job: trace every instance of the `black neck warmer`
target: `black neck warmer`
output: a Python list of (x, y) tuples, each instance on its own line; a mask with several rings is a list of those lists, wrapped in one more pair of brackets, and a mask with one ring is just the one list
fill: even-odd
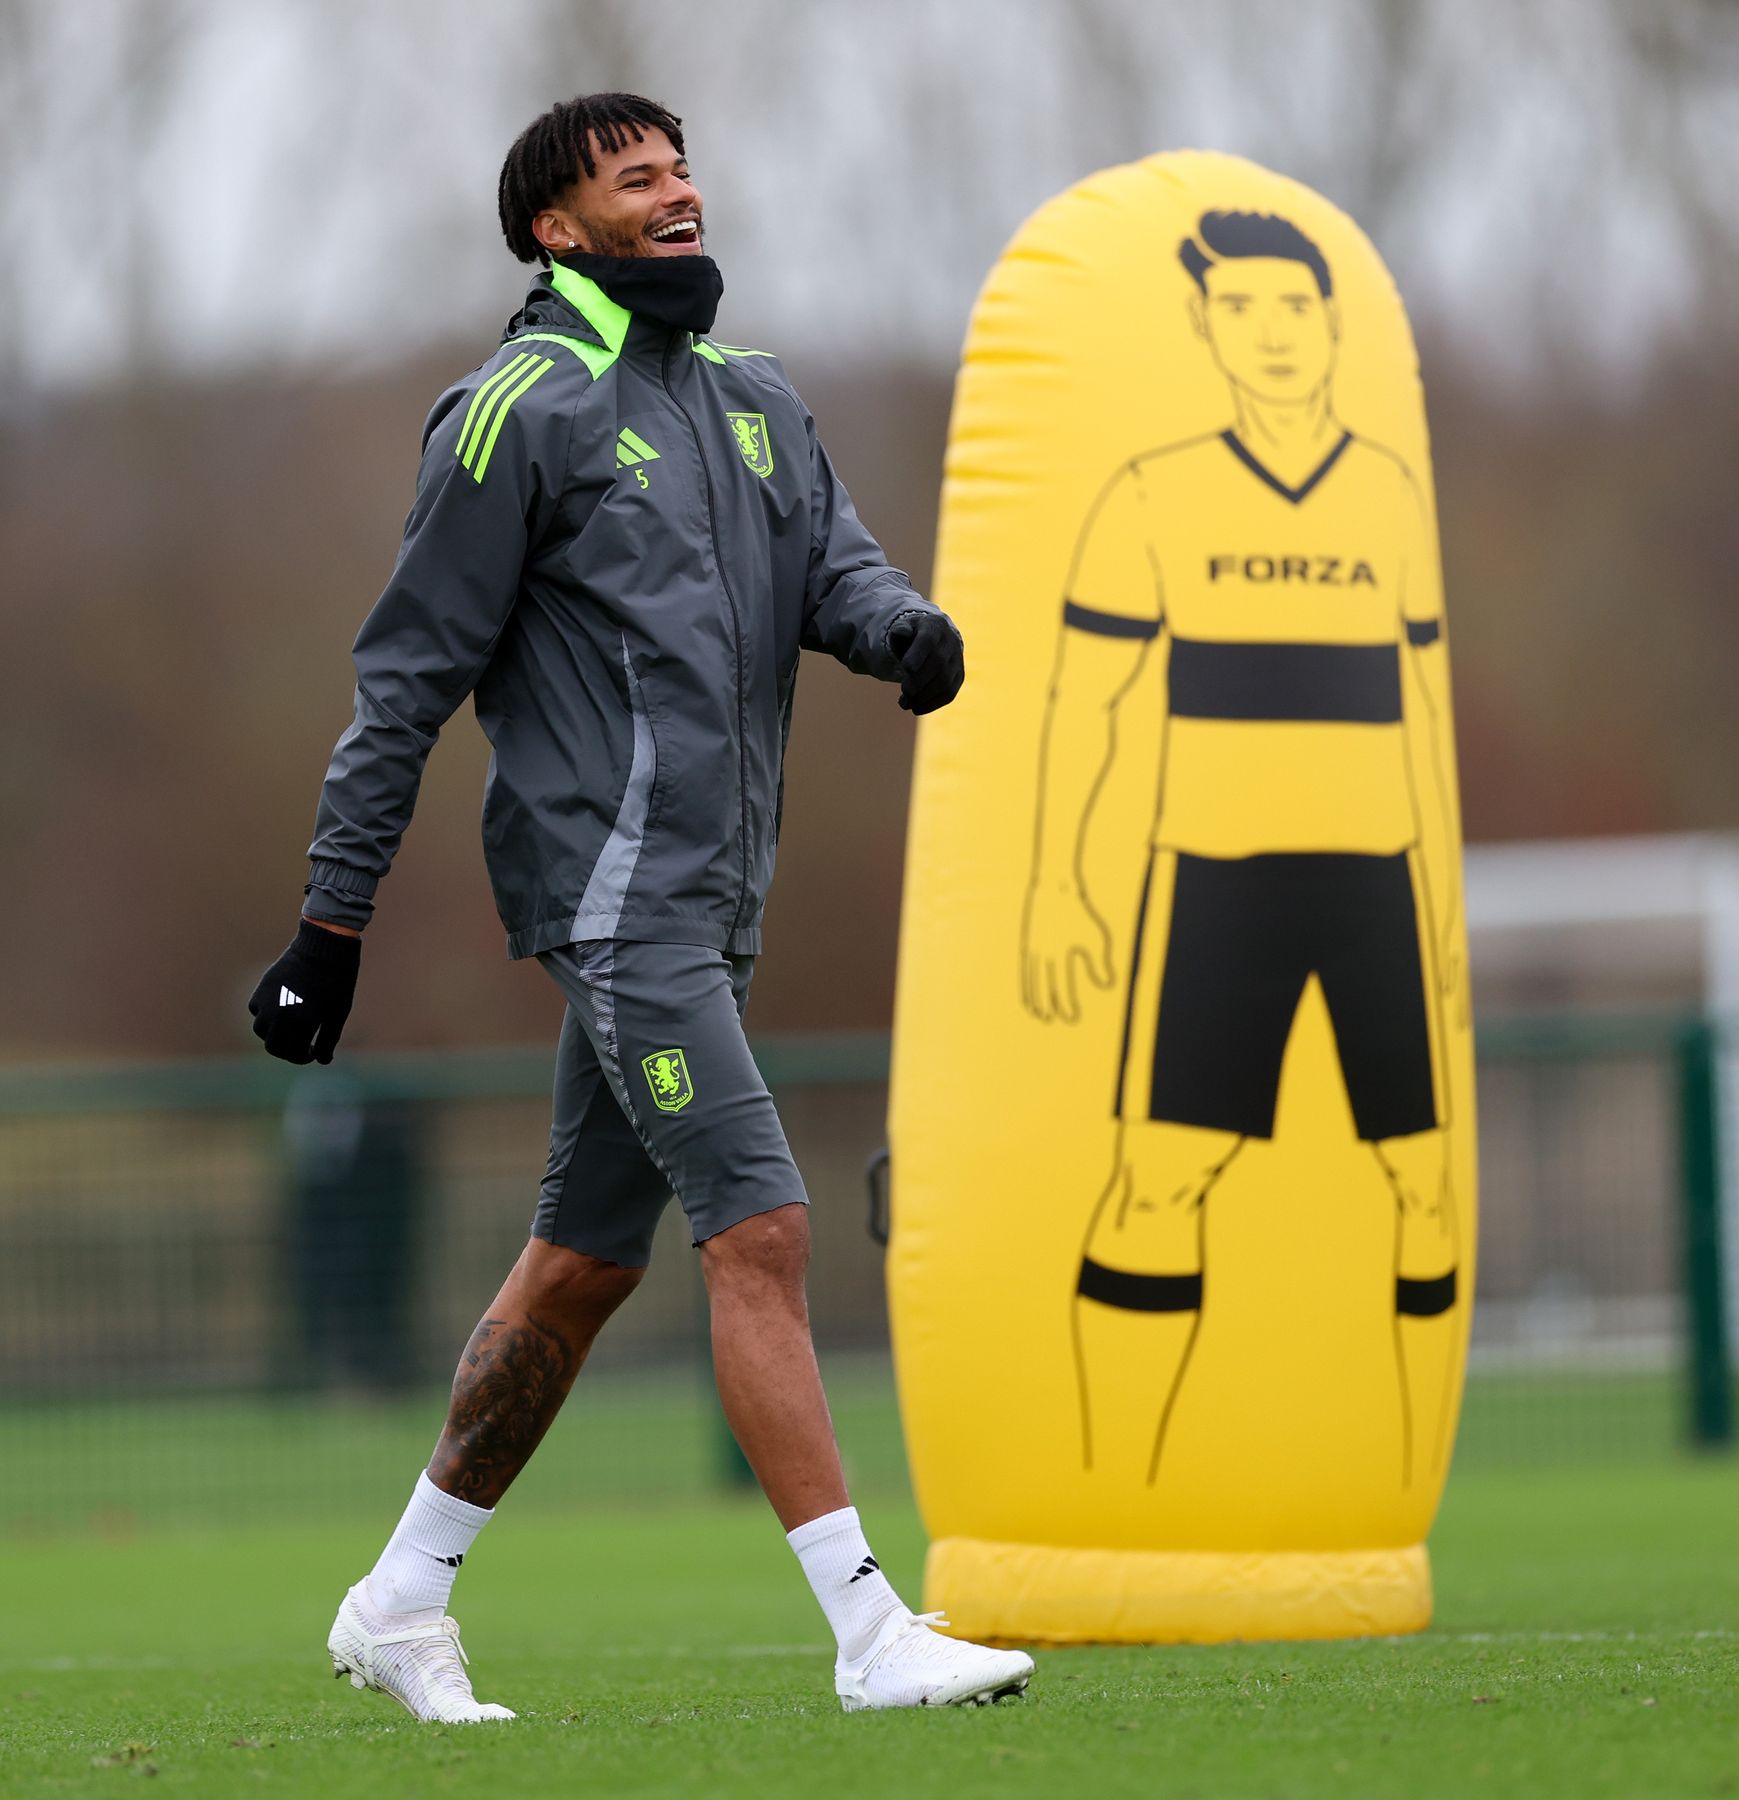
[(675, 329), (705, 334), (712, 327), (723, 291), (722, 275), (713, 259), (704, 255), (617, 257), (574, 251), (556, 259), (564, 267), (595, 282), (617, 304)]

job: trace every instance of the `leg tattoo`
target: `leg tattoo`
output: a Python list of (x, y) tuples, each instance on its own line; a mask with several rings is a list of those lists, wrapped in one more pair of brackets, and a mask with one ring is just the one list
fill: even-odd
[(527, 1462), (561, 1406), (577, 1374), (582, 1356), (561, 1332), (528, 1314), (519, 1324), (488, 1316), (478, 1324), (460, 1361), (454, 1381), (448, 1419), (429, 1466), (430, 1479), (443, 1490), (478, 1506), (493, 1507)]

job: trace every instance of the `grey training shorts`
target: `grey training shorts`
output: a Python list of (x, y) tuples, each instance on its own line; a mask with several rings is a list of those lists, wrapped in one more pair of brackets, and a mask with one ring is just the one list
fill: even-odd
[(569, 1001), (557, 1052), (550, 1153), (532, 1229), (533, 1236), (625, 1267), (649, 1264), (655, 1227), (673, 1190), (681, 1200), (696, 1245), (744, 1219), (807, 1198), (772, 1099), (748, 1048), (741, 1021), (754, 961), (691, 945), (596, 940), (561, 946), (538, 957)]

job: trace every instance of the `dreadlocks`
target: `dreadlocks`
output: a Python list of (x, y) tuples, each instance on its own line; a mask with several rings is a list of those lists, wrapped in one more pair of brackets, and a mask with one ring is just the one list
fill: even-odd
[(596, 175), (592, 138), (607, 152), (620, 150), (630, 138), (641, 141), (647, 128), (663, 132), (679, 155), (685, 152), (680, 120), (662, 105), (637, 95), (603, 91), (558, 103), (531, 123), (514, 142), (503, 165), (498, 188), (499, 219), (508, 246), (521, 262), (550, 261), (549, 253), (538, 241), (531, 227), (535, 215), (559, 201), (583, 172), (588, 178)]

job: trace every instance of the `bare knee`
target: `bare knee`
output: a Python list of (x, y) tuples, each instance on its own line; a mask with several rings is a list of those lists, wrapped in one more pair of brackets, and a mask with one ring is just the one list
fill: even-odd
[(757, 1288), (801, 1292), (809, 1263), (810, 1241), (807, 1206), (792, 1202), (744, 1220), (706, 1240), (701, 1247), (703, 1266), (709, 1290)]
[(635, 1291), (646, 1272), (644, 1268), (615, 1264), (575, 1250), (534, 1239), (529, 1241), (514, 1274), (527, 1312), (567, 1320), (604, 1321)]

